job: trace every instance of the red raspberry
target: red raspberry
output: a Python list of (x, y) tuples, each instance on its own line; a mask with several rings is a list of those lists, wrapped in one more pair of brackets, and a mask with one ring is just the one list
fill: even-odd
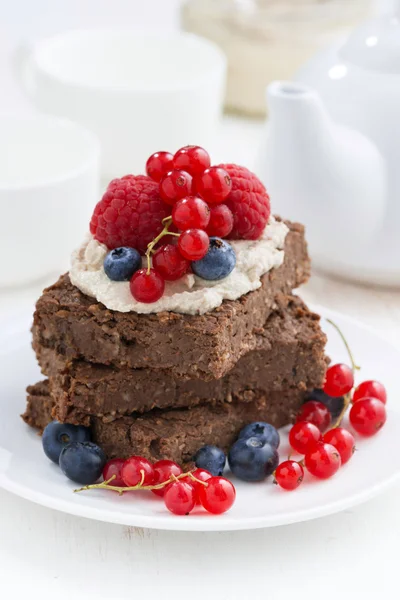
[(224, 202), (232, 212), (234, 217), (234, 223), (233, 228), (228, 237), (230, 239), (248, 239), (255, 240), (260, 237), (268, 221), (270, 214), (270, 201), (269, 196), (262, 182), (251, 172), (247, 168), (233, 164), (222, 164), (218, 166), (227, 171), (232, 181), (232, 189), (228, 197)]
[(163, 227), (162, 219), (169, 215), (170, 209), (162, 200), (159, 195), (159, 185), (148, 177), (143, 175), (136, 176), (128, 175), (120, 179), (114, 179), (109, 185), (100, 202), (96, 206), (90, 224), (90, 231), (98, 241), (105, 244), (110, 250), (122, 246), (128, 246), (136, 249), (143, 254), (148, 244), (159, 234)]

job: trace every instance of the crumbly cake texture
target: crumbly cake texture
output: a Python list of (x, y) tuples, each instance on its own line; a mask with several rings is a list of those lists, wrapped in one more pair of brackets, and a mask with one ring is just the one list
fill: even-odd
[(240, 398), (241, 402), (251, 402), (256, 395), (287, 389), (305, 391), (321, 385), (326, 369), (326, 358), (324, 354), (326, 339), (319, 326), (319, 317), (308, 310), (302, 301), (294, 296), (287, 296), (282, 303), (285, 307), (271, 314), (265, 325), (254, 333), (255, 349), (246, 353), (227, 374), (217, 380), (203, 381), (198, 379), (186, 380), (177, 379), (170, 371), (166, 370), (120, 368), (90, 363), (80, 360), (69, 361), (66, 356), (58, 353), (52, 348), (36, 344), (37, 355), (43, 374), (49, 378), (51, 393), (54, 399), (53, 417), (62, 422), (90, 425), (91, 414), (108, 422), (120, 416), (135, 412), (142, 413), (157, 408), (188, 408), (207, 403), (215, 405), (235, 401)]
[(295, 223), (286, 222), (290, 230), (285, 239), (285, 257), (282, 266), (267, 273), (262, 277), (262, 287), (234, 301), (224, 301), (221, 306), (207, 314), (193, 316), (166, 312), (147, 315), (110, 311), (103, 305), (83, 294), (71, 283), (67, 274), (62, 276), (54, 285), (46, 289), (37, 303), (33, 327), (33, 346), (38, 355), (43, 347), (53, 349), (67, 361), (82, 360), (93, 363), (138, 369), (145, 368), (168, 370), (176, 378), (208, 380), (219, 379), (229, 372), (242, 356), (257, 347), (258, 333), (281, 300), (309, 278), (310, 266), (303, 226)]
[[(226, 450), (232, 445), (242, 427), (248, 423), (258, 420), (264, 420), (279, 428), (293, 419), (303, 401), (305, 393), (298, 390), (289, 388), (283, 391), (277, 391), (264, 394), (255, 393), (252, 402), (242, 402), (240, 398), (231, 403), (224, 403), (217, 406), (209, 405), (199, 406), (189, 409), (154, 410), (142, 415), (135, 414), (119, 418), (108, 423), (97, 417), (92, 417), (91, 424), (93, 441), (103, 448), (109, 458), (117, 457), (126, 458), (132, 455), (141, 455), (153, 461), (166, 458), (182, 464), (190, 463), (199, 448), (206, 444), (215, 444)], [(50, 395), (48, 381), (46, 380), (29, 387), (27, 409), (23, 417), (27, 424), (42, 430), (52, 418), (52, 410), (54, 403)]]

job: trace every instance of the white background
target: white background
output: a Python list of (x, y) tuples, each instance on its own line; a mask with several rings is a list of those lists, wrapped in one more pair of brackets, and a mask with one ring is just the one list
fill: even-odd
[[(197, 534), (161, 532), (103, 524), (62, 514), (32, 504), (0, 490), (0, 598), (83, 599), (155, 598), (224, 599), (302, 599), (398, 598), (398, 549), (400, 545), (400, 485), (376, 499), (355, 509), (313, 522), (251, 532)], [(177, 26), (177, 2), (173, 0), (146, 1), (122, 0), (24, 0), (0, 0), (0, 110), (30, 110), (12, 78), (8, 62), (18, 41), (75, 26), (94, 26), (125, 23), (129, 26), (173, 28)], [(359, 287), (352, 284), (329, 280), (315, 273), (312, 280), (301, 292), (306, 301), (313, 301), (347, 313), (375, 327), (396, 344), (400, 339), (400, 296), (399, 292)], [(261, 132), (257, 124), (226, 119), (221, 136), (221, 152), (234, 146), (235, 159), (251, 166)], [(43, 285), (0, 294), (0, 311), (2, 315), (33, 303)], [(108, 16), (111, 2), (115, 10), (114, 18)], [(398, 398), (390, 398), (390, 402), (400, 402)]]

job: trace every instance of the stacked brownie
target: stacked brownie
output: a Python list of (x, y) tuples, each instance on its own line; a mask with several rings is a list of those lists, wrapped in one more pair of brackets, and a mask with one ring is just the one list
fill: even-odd
[(263, 276), (261, 288), (233, 301), (224, 301), (220, 307), (206, 314), (193, 316), (173, 313), (143, 314), (113, 312), (73, 287), (67, 274), (45, 291), (37, 303), (33, 328), (33, 346), (46, 380), (28, 388), (28, 407), (23, 419), (40, 430), (53, 418), (63, 422), (91, 426), (94, 440), (103, 447), (109, 457), (141, 454), (153, 460), (168, 458), (182, 463), (190, 461), (201, 446), (210, 442), (227, 449), (242, 426), (255, 420), (265, 420), (278, 427), (287, 424), (293, 417), (308, 390), (321, 385), (326, 368), (325, 337), (319, 326), (319, 319), (291, 292), (309, 278), (309, 263), (303, 229), (300, 225), (288, 223), (290, 230), (286, 238), (284, 264)]

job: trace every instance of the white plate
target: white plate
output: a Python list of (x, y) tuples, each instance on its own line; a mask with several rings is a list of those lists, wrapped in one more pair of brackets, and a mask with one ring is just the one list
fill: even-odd
[[(333, 319), (344, 331), (362, 368), (359, 378), (377, 378), (386, 384), (389, 395), (388, 421), (382, 431), (372, 439), (357, 439), (357, 451), (351, 461), (331, 480), (319, 481), (308, 478), (296, 492), (285, 492), (272, 484), (270, 480), (255, 485), (236, 481), (237, 497), (234, 507), (223, 516), (213, 516), (199, 510), (186, 517), (175, 517), (164, 508), (162, 500), (143, 492), (120, 496), (103, 490), (72, 494), (74, 484), (66, 479), (58, 468), (46, 458), (42, 451), (40, 437), (20, 420), (19, 414), (24, 410), (26, 385), (38, 381), (41, 377), (30, 344), (30, 315), (9, 318), (0, 329), (0, 411), (0, 486), (22, 497), (54, 509), (89, 518), (128, 525), (170, 530), (213, 531), (251, 529), (300, 522), (337, 512), (367, 500), (385, 489), (400, 476), (400, 463), (394, 449), (397, 444), (400, 428), (400, 413), (394, 406), (400, 391), (397, 370), (400, 363), (400, 353), (370, 330), (347, 317), (321, 308), (315, 308), (320, 314)], [(325, 322), (323, 326), (329, 336), (328, 353), (336, 361), (349, 361), (338, 334)], [(288, 449), (284, 434), (280, 455), (284, 457)]]

